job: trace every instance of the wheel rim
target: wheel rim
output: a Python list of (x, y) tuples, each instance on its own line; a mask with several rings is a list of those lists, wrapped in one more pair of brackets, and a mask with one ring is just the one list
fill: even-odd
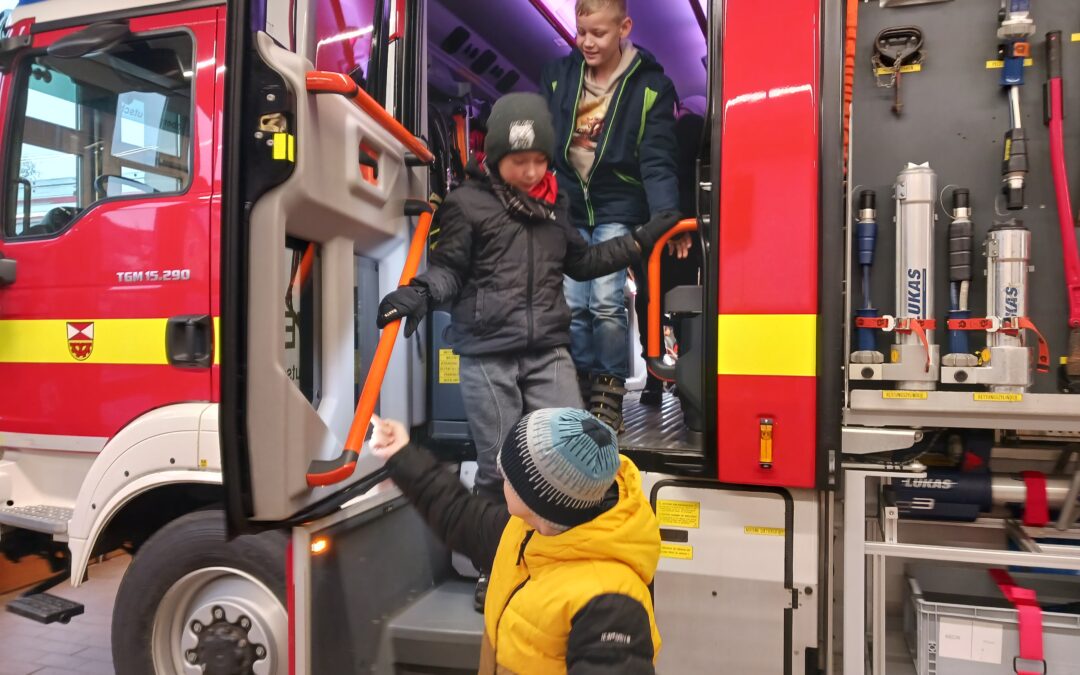
[(208, 567), (193, 571), (176, 581), (163, 597), (155, 613), (152, 640), (152, 654), (156, 673), (182, 673), (186, 675), (277, 675), (284, 672), (287, 625), (287, 612), (271, 590), (251, 574), (229, 567)]

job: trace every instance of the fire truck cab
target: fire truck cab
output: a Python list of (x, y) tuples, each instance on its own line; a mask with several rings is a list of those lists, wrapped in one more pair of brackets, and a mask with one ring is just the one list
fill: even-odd
[[(376, 305), (422, 259), (438, 199), (460, 183), (491, 103), (504, 92), (537, 90), (541, 63), (566, 53), (574, 33), (573, 1), (319, 0), (100, 0), (23, 0), (0, 26), (0, 553), (47, 556), (59, 582), (85, 583), (90, 557), (122, 546), (135, 555), (118, 593), (111, 632), (118, 673), (475, 673), (483, 625), (471, 606), (472, 572), (433, 537), (362, 442), (372, 411), (400, 420), (468, 482), (471, 447), (460, 403), (457, 357), (442, 336), (449, 316), (439, 307), (410, 340), (375, 328)], [(658, 55), (684, 100), (704, 100), (684, 179), (692, 203), (678, 232), (692, 232), (702, 253), (698, 280), (659, 297), (662, 249), (649, 260), (649, 350), (635, 362), (636, 387), (648, 368), (676, 384), (657, 408), (629, 396), (620, 448), (640, 466), (664, 539), (653, 594), (663, 641), (657, 672), (949, 674), (948, 665), (1038, 660), (1003, 627), (992, 656), (936, 656), (941, 636), (928, 639), (925, 561), (969, 566), (930, 573), (958, 580), (990, 566), (1080, 571), (1075, 522), (1080, 480), (1080, 389), (1069, 374), (1068, 242), (1027, 248), (1001, 289), (1027, 294), (1029, 264), (1048, 273), (1002, 326), (993, 299), (1022, 226), (991, 227), (1000, 188), (997, 115), (933, 105), (961, 86), (990, 110), (1002, 104), (1000, 87), (973, 77), (970, 55), (996, 47), (998, 22), (1011, 40), (1027, 13), (978, 13), (969, 3), (786, 1), (783, 10), (752, 0), (639, 0), (631, 5), (634, 41)], [(965, 286), (964, 299), (977, 345), (961, 350), (934, 343), (934, 298), (949, 304), (952, 287), (932, 281), (957, 239), (987, 241), (988, 282)], [(1030, 125), (1029, 225), (1056, 218), (1046, 134)], [(47, 582), (8, 607), (39, 622), (78, 621), (79, 606), (48, 595)], [(887, 33), (904, 19), (950, 58), (924, 64), (919, 49), (879, 64), (891, 45), (915, 43), (916, 32)], [(1068, 673), (1077, 641), (1062, 618), (1063, 643), (1047, 640), (1046, 662)], [(916, 100), (895, 120), (883, 104), (889, 74)], [(1072, 2), (1046, 0), (1039, 10), (1049, 26), (1080, 22)], [(865, 263), (870, 221), (883, 230), (878, 258), (897, 264), (895, 276)], [(680, 324), (677, 360), (665, 357), (661, 316)], [(966, 238), (947, 234), (946, 219), (963, 224), (973, 205), (982, 219)], [(962, 186), (971, 202), (947, 214), (944, 188)], [(869, 299), (891, 292), (897, 306), (877, 312)], [(1048, 336), (1040, 352), (1021, 317)], [(1065, 147), (1080, 157), (1080, 137), (1068, 133)], [(1038, 87), (1026, 87), (1022, 101), (1032, 111)], [(1063, 59), (1080, 73), (1080, 47)], [(644, 119), (647, 100), (625, 102)], [(867, 302), (853, 310), (860, 278)]]

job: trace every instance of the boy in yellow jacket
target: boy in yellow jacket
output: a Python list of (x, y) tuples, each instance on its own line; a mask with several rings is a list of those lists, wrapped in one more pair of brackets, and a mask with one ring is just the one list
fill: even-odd
[(642, 489), (639, 471), (629, 459), (619, 455), (614, 430), (583, 411), (571, 408), (547, 408), (530, 413), (520, 420), (499, 453), (499, 466), (504, 476), (505, 506), (471, 494), (425, 450), (410, 443), (405, 429), (399, 422), (375, 420), (370, 448), (386, 461), (390, 475), (438, 535), (453, 549), (468, 555), (478, 568), (492, 570), (484, 608), (485, 626), (480, 673), (600, 675), (652, 673), (660, 645), (649, 587), (658, 563), (660, 544), (659, 527)]

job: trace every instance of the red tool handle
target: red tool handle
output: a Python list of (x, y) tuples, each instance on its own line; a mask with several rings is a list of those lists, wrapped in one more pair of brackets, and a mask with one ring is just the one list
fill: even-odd
[(646, 360), (649, 371), (660, 380), (672, 381), (674, 377), (673, 369), (662, 361), (661, 316), (662, 312), (661, 283), (661, 264), (665, 246), (674, 237), (687, 232), (697, 231), (697, 219), (683, 219), (656, 240), (649, 257), (647, 271), (648, 300), (647, 309), (647, 341)]
[(1047, 33), (1048, 81), (1046, 87), (1048, 122), (1050, 135), (1050, 153), (1057, 205), (1069, 309), (1068, 324), (1071, 329), (1080, 329), (1080, 252), (1077, 245), (1077, 237), (1072, 220), (1073, 214), (1069, 189), (1064, 146), (1063, 113), (1063, 84), (1061, 72), (1061, 31)]
[[(356, 411), (346, 439), (343, 452), (335, 460), (316, 460), (310, 464), (306, 479), (310, 487), (331, 485), (348, 479), (354, 471), (379, 395), (388, 364), (399, 332), (400, 320), (387, 324), (383, 330), (357, 405)], [(399, 281), (399, 286), (407, 285), (416, 274), (424, 252), (433, 214), (432, 207), (425, 205), (426, 209), (420, 216), (410, 247), (405, 266)]]

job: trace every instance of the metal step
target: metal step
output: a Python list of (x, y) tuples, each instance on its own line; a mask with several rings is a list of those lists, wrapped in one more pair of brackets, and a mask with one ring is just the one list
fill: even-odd
[(478, 668), (483, 630), (483, 617), (473, 609), (474, 582), (453, 580), (445, 582), (421, 597), (392, 620), (387, 626), (396, 663), (404, 666), (439, 667), (448, 671), (459, 670), (475, 673)]
[(0, 525), (7, 525), (28, 530), (56, 535), (67, 533), (69, 521), (73, 514), (73, 509), (64, 507), (45, 505), (31, 505), (27, 506), (0, 507)]
[(701, 436), (688, 430), (684, 424), (681, 405), (677, 397), (670, 393), (664, 392), (661, 405), (655, 406), (643, 405), (640, 401), (640, 392), (629, 392), (623, 402), (624, 430), (619, 437), (620, 448), (624, 450), (679, 452), (698, 454), (703, 453)]
[(20, 597), (9, 601), (6, 607), (7, 611), (44, 624), (48, 624), (56, 622), (68, 623), (72, 617), (84, 614), (84, 606), (80, 603), (47, 593), (38, 593), (33, 595)]

